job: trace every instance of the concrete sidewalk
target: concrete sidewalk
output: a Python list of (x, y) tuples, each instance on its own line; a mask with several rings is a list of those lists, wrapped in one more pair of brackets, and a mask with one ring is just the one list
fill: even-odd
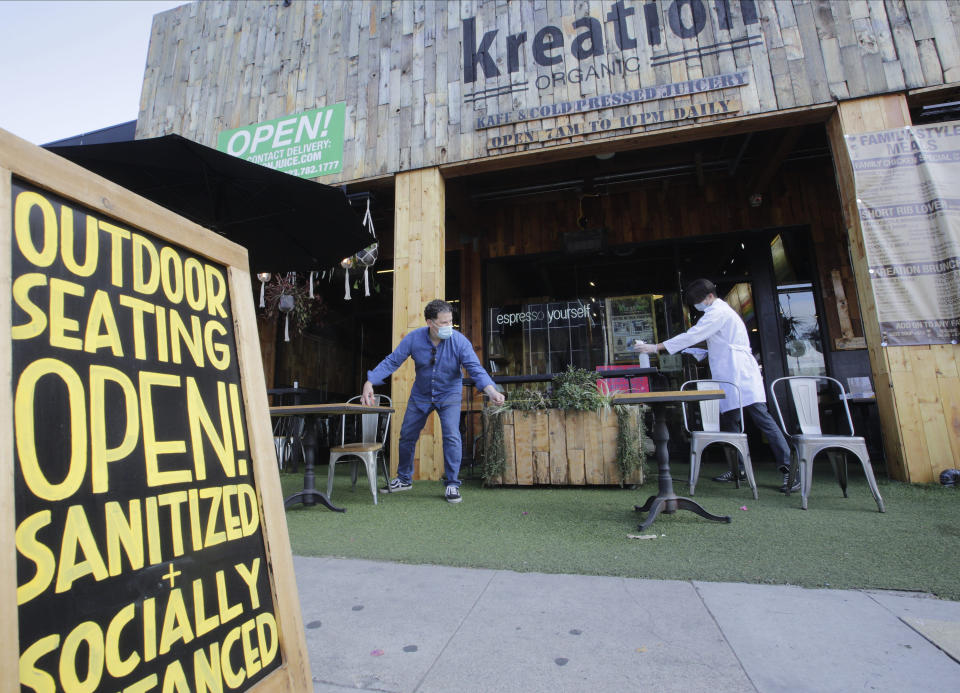
[(911, 593), (870, 591), (815, 590), (786, 586), (651, 580), (454, 568), (342, 559), (293, 557), (315, 691), (328, 692), (361, 689), (392, 692), (593, 691), (773, 692), (888, 691), (900, 693), (960, 690), (960, 604)]

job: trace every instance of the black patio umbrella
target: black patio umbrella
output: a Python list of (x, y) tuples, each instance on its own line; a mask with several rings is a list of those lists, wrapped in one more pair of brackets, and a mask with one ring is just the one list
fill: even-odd
[(328, 268), (372, 243), (372, 238), (340, 189), (306, 180), (240, 159), (177, 135), (166, 135), (161, 137), (103, 144), (46, 147), (51, 151), (247, 248), (252, 272), (310, 271)]

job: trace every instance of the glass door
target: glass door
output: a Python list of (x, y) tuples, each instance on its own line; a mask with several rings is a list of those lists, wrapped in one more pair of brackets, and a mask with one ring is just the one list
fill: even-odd
[[(763, 327), (771, 322), (762, 318), (773, 313), (769, 308), (770, 301), (762, 289), (769, 283), (769, 251), (762, 235), (745, 233), (699, 240), (686, 244), (679, 258), (681, 287), (700, 277), (713, 281), (717, 287), (717, 296), (726, 302), (743, 320), (746, 327), (752, 351), (763, 372), (766, 353), (762, 347), (767, 340)], [(706, 361), (694, 364), (691, 359), (685, 359), (686, 378), (709, 378), (709, 368)], [(690, 322), (696, 322), (701, 317), (697, 311), (689, 310)]]
[(814, 288), (814, 274), (806, 234), (794, 232), (775, 235), (770, 243), (771, 256), (775, 280), (778, 312), (779, 342), (783, 347), (785, 375), (823, 376), (827, 374), (823, 350), (822, 329)]

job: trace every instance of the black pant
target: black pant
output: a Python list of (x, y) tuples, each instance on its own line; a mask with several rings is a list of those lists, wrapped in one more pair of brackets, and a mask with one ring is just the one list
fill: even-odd
[[(790, 465), (790, 451), (784, 435), (770, 414), (765, 403), (758, 402), (743, 407), (744, 411), (748, 413), (752, 421), (765, 435), (773, 452), (775, 461), (778, 467), (782, 472), (788, 470)], [(738, 408), (721, 413), (719, 422), (721, 431), (736, 432), (740, 431), (740, 412)]]

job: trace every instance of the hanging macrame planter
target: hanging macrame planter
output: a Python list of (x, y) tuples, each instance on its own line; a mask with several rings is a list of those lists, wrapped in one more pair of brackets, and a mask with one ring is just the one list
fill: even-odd
[[(373, 266), (378, 258), (378, 243), (374, 242), (359, 252), (356, 256), (357, 261), (364, 267), (364, 284), (366, 297), (370, 297), (369, 282), (369, 268)], [(370, 208), (370, 199), (368, 198), (366, 202), (366, 211), (362, 222), (375, 240), (376, 236)]]
[(351, 256), (340, 261), (341, 266), (344, 270), (345, 284), (345, 291), (344, 300), (351, 300), (350, 281), (350, 269), (354, 264), (354, 257)]
[(257, 277), (261, 283), (260, 292), (259, 308), (265, 308), (265, 287), (266, 283), (270, 281), (271, 277), (271, 273), (258, 273)]
[(295, 309), (295, 296), (288, 294), (284, 294), (279, 297), (278, 306), (279, 311), (285, 314), (284, 342), (290, 342), (289, 331), (290, 313)]
[(369, 282), (369, 268), (374, 265), (378, 257), (378, 244), (375, 243), (357, 253), (356, 259), (359, 264), (364, 267), (364, 278), (365, 296), (370, 297)]

